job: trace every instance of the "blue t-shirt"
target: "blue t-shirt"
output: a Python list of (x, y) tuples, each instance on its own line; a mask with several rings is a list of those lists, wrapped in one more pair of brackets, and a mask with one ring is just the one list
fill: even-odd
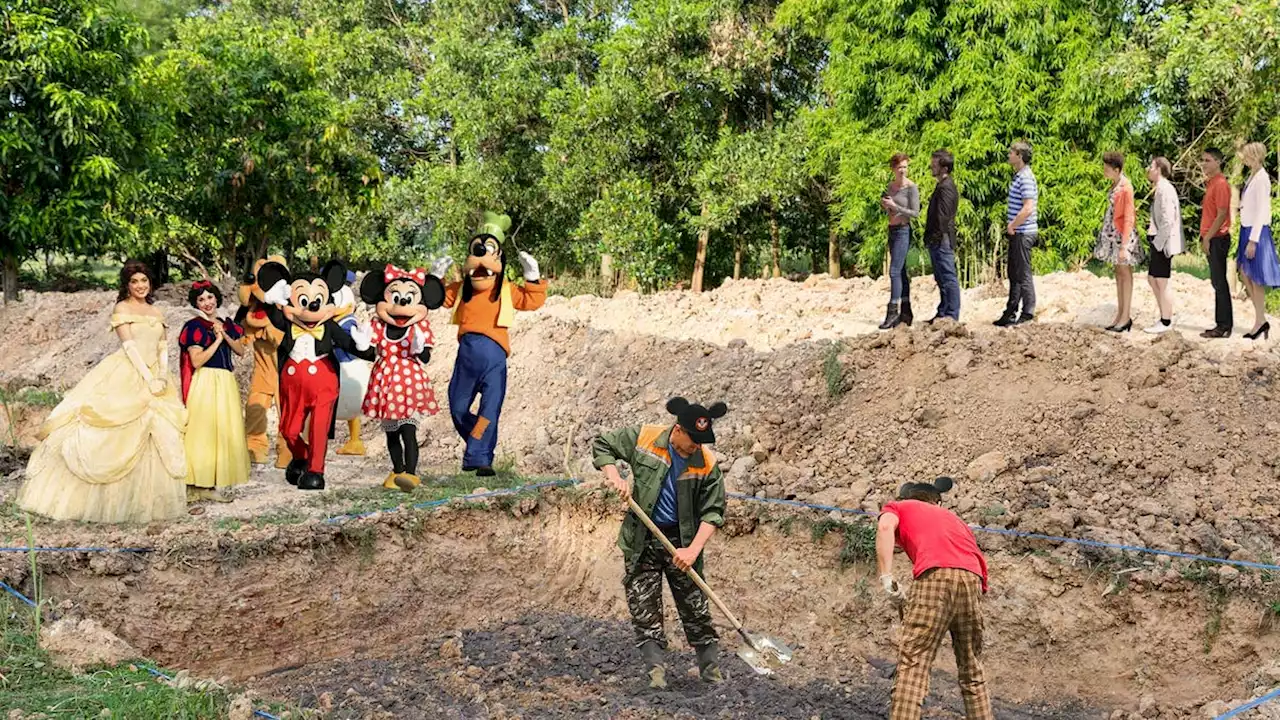
[[(1025, 166), (1017, 172), (1009, 190), (1007, 209), (1007, 222), (1012, 222), (1023, 208), (1027, 200), (1036, 201), (1038, 197), (1038, 185), (1030, 166)], [(1015, 229), (1016, 233), (1025, 234), (1038, 233), (1038, 201), (1022, 224)]]
[(684, 471), (687, 465), (687, 459), (682, 457), (672, 446), (669, 451), (672, 461), (671, 467), (664, 479), (654, 511), (653, 520), (659, 527), (666, 527), (678, 524), (676, 483), (678, 478)]

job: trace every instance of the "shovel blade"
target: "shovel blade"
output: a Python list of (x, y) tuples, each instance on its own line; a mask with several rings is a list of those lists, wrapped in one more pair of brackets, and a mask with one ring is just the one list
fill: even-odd
[(790, 647), (776, 638), (750, 633), (747, 636), (750, 643), (739, 648), (737, 655), (758, 674), (765, 675), (773, 674), (775, 670), (791, 660), (793, 656), (793, 652)]

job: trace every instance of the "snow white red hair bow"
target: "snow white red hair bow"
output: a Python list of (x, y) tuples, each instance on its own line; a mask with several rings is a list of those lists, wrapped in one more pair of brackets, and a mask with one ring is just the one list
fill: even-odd
[(388, 263), (384, 270), (384, 282), (389, 283), (395, 280), (402, 279), (407, 279), (423, 286), (426, 282), (427, 270), (420, 268), (416, 268), (412, 270), (404, 270)]
[(193, 282), (192, 287), (195, 290), (211, 290), (213, 287), (213, 283), (208, 280), (201, 280)]

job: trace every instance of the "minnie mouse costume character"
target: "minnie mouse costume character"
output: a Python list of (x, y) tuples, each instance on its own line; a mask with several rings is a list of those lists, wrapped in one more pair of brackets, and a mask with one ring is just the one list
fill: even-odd
[[(271, 323), (285, 334), (278, 350), (281, 407), (280, 430), (293, 457), (286, 470), (286, 481), (302, 490), (319, 490), (325, 487), (324, 473), (327, 445), (333, 434), (339, 390), (339, 369), (335, 351), (340, 349), (355, 357), (371, 361), (376, 357), (367, 334), (358, 329), (348, 334), (333, 319), (338, 310), (332, 295), (345, 284), (347, 270), (342, 262), (334, 260), (326, 264), (319, 275), (307, 272), (294, 276), (282, 265), (267, 262), (257, 274), (257, 282), (263, 290)], [(303, 426), (309, 415), (310, 419), (307, 443), (302, 440)]]
[[(497, 441), (497, 426), (506, 391), (508, 357), (510, 353), (509, 329), (513, 323), (515, 311), (534, 311), (545, 303), (548, 283), (540, 277), (537, 262), (527, 252), (518, 254), (526, 284), (518, 286), (505, 281), (506, 261), (502, 249), (504, 234), (512, 222), (508, 216), (485, 212), (483, 224), (470, 241), (468, 256), (463, 267), (463, 280), (449, 285), (445, 291), (444, 307), (454, 308), (453, 323), (459, 325), (459, 347), (449, 387), (449, 403), (454, 427), (467, 444), (461, 467), (464, 472), (475, 471), (478, 476), (494, 476), (492, 467)], [(440, 278), (453, 262), (447, 256), (433, 266), (432, 274)], [(472, 414), (470, 409), (478, 395), (480, 399), (479, 414)]]
[(428, 311), (440, 307), (444, 298), (443, 282), (423, 269), (406, 270), (387, 264), (382, 272), (371, 272), (365, 275), (360, 287), (361, 300), (376, 307), (370, 334), (379, 359), (374, 364), (363, 406), (364, 415), (379, 420), (386, 435), (392, 468), (382, 487), (410, 492), (421, 484), (417, 474), (418, 452), (417, 430), (422, 415), (436, 415), (439, 410), (425, 367), (431, 357), (433, 338), (427, 317)]

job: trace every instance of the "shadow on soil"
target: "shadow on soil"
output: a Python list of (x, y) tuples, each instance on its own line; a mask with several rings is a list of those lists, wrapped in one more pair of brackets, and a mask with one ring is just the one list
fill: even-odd
[[(332, 707), (329, 717), (345, 720), (374, 717), (417, 719), (451, 718), (482, 719), (517, 716), (529, 718), (754, 718), (881, 720), (887, 715), (892, 665), (852, 669), (847, 678), (814, 677), (812, 672), (801, 668), (771, 677), (755, 676), (728, 648), (723, 659), (727, 681), (717, 686), (705, 686), (692, 672), (694, 661), (691, 651), (674, 652), (669, 656), (668, 691), (650, 691), (639, 666), (630, 627), (624, 623), (560, 615), (532, 616), (495, 628), (468, 631), (423, 643), (414, 655), (389, 659), (365, 658), (330, 662), (278, 672), (263, 681), (259, 690), (312, 707)], [(1015, 706), (996, 700), (996, 715), (1006, 720), (1094, 720), (1102, 713), (1078, 705), (1044, 706)], [(953, 678), (935, 672), (933, 694), (926, 705), (925, 718), (963, 718), (963, 707)]]

